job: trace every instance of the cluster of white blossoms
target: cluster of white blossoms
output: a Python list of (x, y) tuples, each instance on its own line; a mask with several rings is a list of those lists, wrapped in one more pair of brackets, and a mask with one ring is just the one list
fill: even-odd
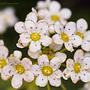
[(2, 34), (6, 31), (7, 27), (11, 27), (14, 26), (14, 25), (17, 21), (17, 17), (15, 16), (15, 12), (13, 8), (9, 7), (7, 8), (6, 8), (0, 11), (0, 34)]
[[(61, 82), (61, 78), (65, 79), (63, 80), (68, 80), (70, 77), (74, 84), (78, 82), (80, 80), (83, 82), (90, 82), (90, 35), (90, 31), (86, 29), (88, 29), (88, 25), (85, 19), (81, 18), (76, 21), (77, 22), (71, 21), (67, 22), (72, 13), (71, 12), (68, 8), (61, 8), (60, 2), (47, 0), (45, 1), (38, 1), (36, 9), (32, 8), (32, 11), (28, 14), (27, 15), (25, 21), (20, 21), (16, 23), (14, 27), (16, 32), (19, 33), (19, 37), (18, 41), (16, 45), (19, 48), (28, 48), (27, 54), (31, 57), (29, 58), (26, 57), (22, 58), (22, 52), (16, 50), (11, 54), (8, 55), (8, 50), (4, 45), (4, 43), (1, 39), (0, 44), (0, 69), (1, 77), (3, 80), (7, 80), (11, 77), (11, 83), (12, 87), (17, 89), (21, 87), (23, 83), (23, 80), (27, 82), (32, 82), (34, 79), (36, 85), (42, 87), (44, 87), (49, 83), (51, 86), (58, 87), (62, 84)], [(74, 56), (75, 57), (68, 58), (68, 56), (66, 52), (70, 53), (70, 56), (73, 52)], [(37, 60), (35, 64), (33, 64), (33, 59)]]

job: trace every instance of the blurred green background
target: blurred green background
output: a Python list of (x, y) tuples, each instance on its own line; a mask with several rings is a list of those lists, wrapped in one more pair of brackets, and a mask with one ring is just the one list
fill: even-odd
[[(90, 0), (58, 0), (61, 4), (63, 9), (63, 7), (65, 7), (70, 8), (72, 11), (72, 17), (70, 19), (71, 21), (75, 21), (80, 18), (85, 18), (87, 21), (89, 25), (90, 23)], [(24, 20), (26, 16), (31, 10), (32, 7), (35, 7), (38, 0), (10, 0), (12, 1), (8, 0), (0, 0), (0, 9), (2, 10), (3, 8), (10, 7), (14, 7), (16, 12), (16, 16), (17, 16), (19, 21), (24, 21)], [(16, 47), (16, 45), (18, 38), (19, 38), (17, 33), (15, 31), (13, 26), (12, 28), (8, 28), (6, 32), (2, 35), (0, 35), (0, 39), (3, 39), (5, 43), (5, 44), (8, 48), (11, 54), (14, 50), (16, 50), (17, 49), (22, 51), (23, 53), (23, 57), (27, 56), (28, 58), (27, 53), (27, 48), (23, 49), (20, 49)], [(65, 81), (62, 80), (62, 82), (65, 86), (67, 89), (68, 90), (80, 90), (80, 89), (83, 85), (83, 83), (81, 82), (79, 82), (75, 85), (73, 84), (71, 80)], [(34, 82), (30, 83), (26, 83), (24, 82), (23, 86), (18, 90), (47, 90), (47, 87), (43, 88), (38, 87), (34, 85)], [(0, 90), (16, 90), (12, 88), (11, 85), (10, 80), (8, 81), (4, 81), (0, 79)], [(64, 90), (61, 87), (57, 88), (51, 87), (51, 90)]]

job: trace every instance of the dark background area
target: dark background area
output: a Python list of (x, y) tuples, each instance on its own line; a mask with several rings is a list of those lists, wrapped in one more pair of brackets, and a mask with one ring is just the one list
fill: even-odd
[[(63, 9), (65, 7), (71, 9), (72, 11), (72, 15), (70, 19), (69, 18), (69, 22), (70, 20), (72, 21), (76, 21), (80, 18), (85, 18), (87, 20), (89, 27), (88, 29), (90, 29), (90, 0), (58, 0), (61, 4)], [(30, 12), (32, 7), (35, 7), (38, 0), (0, 0), (0, 9), (2, 9), (6, 7), (14, 7), (16, 12), (16, 16), (18, 17), (19, 21), (24, 21), (27, 14)], [(13, 51), (13, 50), (17, 49), (22, 51), (23, 53), (23, 57), (26, 56), (27, 56), (27, 48), (23, 49), (20, 49), (16, 47), (16, 44), (18, 39), (18, 35), (15, 31), (13, 26), (12, 28), (8, 28), (6, 32), (2, 35), (0, 35), (0, 39), (3, 39), (4, 41), (6, 46), (7, 46), (10, 51), (11, 54)], [(62, 80), (62, 81), (65, 85), (67, 88), (67, 90), (80, 90), (79, 88), (83, 86), (83, 83), (81, 82), (79, 82), (75, 85), (73, 84), (71, 80), (65, 81)], [(0, 80), (0, 90), (13, 90), (15, 89), (11, 88), (10, 81), (4, 81)], [(46, 86), (45, 88), (41, 88), (36, 87), (33, 85), (29, 86), (31, 85), (25, 83), (21, 89), (20, 90), (36, 90), (36, 88), (38, 88), (37, 90), (46, 90)], [(61, 88), (57, 88), (51, 87), (51, 90), (62, 90)], [(26, 89), (25, 84), (28, 88), (29, 89)]]

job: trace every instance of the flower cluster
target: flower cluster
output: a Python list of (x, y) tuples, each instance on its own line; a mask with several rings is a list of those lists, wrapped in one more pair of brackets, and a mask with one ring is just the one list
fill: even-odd
[[(0, 68), (1, 78), (4, 80), (9, 80), (7, 79), (12, 78), (11, 80), (11, 84), (13, 88), (17, 88), (16, 89), (21, 87), (23, 83), (23, 80), (27, 82), (32, 82), (34, 79), (36, 85), (42, 87), (44, 87), (49, 83), (51, 86), (58, 87), (62, 84), (61, 82), (61, 78), (65, 79), (63, 80), (68, 80), (70, 77), (74, 84), (78, 82), (80, 80), (83, 82), (90, 82), (90, 51), (90, 31), (86, 29), (88, 29), (88, 25), (85, 19), (81, 18), (76, 21), (77, 22), (71, 21), (68, 22), (68, 20), (71, 16), (72, 13), (71, 13), (70, 9), (66, 8), (61, 8), (60, 2), (47, 0), (45, 1), (38, 1), (36, 9), (32, 8), (32, 11), (26, 16), (25, 21), (20, 21), (16, 23), (14, 27), (16, 32), (19, 33), (19, 37), (18, 41), (16, 45), (19, 48), (28, 48), (27, 54), (31, 57), (29, 58), (26, 57), (22, 58), (22, 52), (15, 50), (12, 54), (8, 55), (8, 50), (4, 45), (4, 43), (1, 39), (0, 44)], [(68, 56), (66, 52), (73, 53), (75, 57), (68, 58)], [(33, 59), (37, 60), (35, 64), (33, 64)]]

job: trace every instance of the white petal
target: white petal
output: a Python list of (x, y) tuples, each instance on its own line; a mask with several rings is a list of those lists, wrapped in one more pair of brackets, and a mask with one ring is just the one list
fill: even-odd
[(42, 49), (41, 48), (40, 42), (33, 42), (33, 40), (30, 44), (29, 49), (30, 51), (35, 53), (36, 52)]
[(30, 30), (34, 30), (35, 28), (35, 23), (31, 21), (25, 21), (25, 27), (28, 32), (30, 32)]
[(90, 56), (86, 56), (83, 61), (83, 68), (85, 69), (89, 69), (90, 67), (90, 62), (89, 64), (90, 60)]
[(34, 76), (33, 73), (29, 72), (31, 71), (26, 71), (24, 75), (24, 79), (26, 82), (30, 82), (34, 80)]
[(41, 41), (43, 46), (49, 46), (51, 44), (52, 40), (51, 38), (47, 36), (43, 36)]
[(46, 5), (45, 1), (39, 1), (37, 4), (37, 8), (40, 9), (47, 7), (46, 6)]
[(85, 19), (82, 18), (78, 20), (77, 23), (77, 29), (81, 31), (86, 31), (86, 30), (88, 27), (88, 25)]
[(58, 12), (59, 11), (61, 7), (60, 3), (56, 1), (52, 1), (49, 6), (50, 11), (54, 12)]
[(84, 54), (83, 50), (79, 49), (75, 52), (74, 57), (74, 59), (76, 62), (81, 61), (81, 63), (84, 56)]
[(13, 53), (14, 57), (16, 57), (20, 59), (21, 59), (22, 55), (22, 52), (17, 50), (16, 49)]
[(29, 51), (31, 50), (28, 50), (28, 54), (31, 58), (36, 59), (40, 56), (40, 51), (34, 52), (36, 53)]
[(65, 47), (68, 51), (73, 52), (74, 51), (73, 46), (71, 42), (67, 42), (66, 44), (65, 42)]
[(4, 46), (4, 41), (2, 40), (0, 40), (0, 46)]
[(37, 26), (39, 31), (43, 32), (41, 33), (43, 34), (47, 34), (48, 30), (48, 25), (45, 21), (41, 20), (43, 21), (38, 22), (38, 26)]
[(40, 68), (39, 66), (35, 64), (36, 65), (33, 65), (31, 70), (35, 76), (37, 76), (41, 73)]
[(60, 79), (63, 75), (62, 71), (58, 70), (56, 70), (51, 76), (51, 77)]
[(12, 76), (11, 71), (11, 67), (8, 65), (6, 65), (2, 70), (1, 75), (1, 77), (3, 80), (7, 80)]
[(82, 49), (86, 51), (90, 51), (90, 41), (89, 40), (85, 40), (85, 42), (84, 40), (81, 46)]
[(32, 62), (29, 58), (23, 58), (21, 62), (24, 66), (26, 69), (27, 70), (31, 70)]
[(74, 62), (74, 60), (70, 59), (69, 58), (66, 62), (66, 65), (67, 69), (72, 70), (73, 70)]
[(80, 74), (80, 79), (84, 82), (89, 82), (90, 80), (90, 73), (86, 71), (82, 71)]
[(49, 46), (52, 50), (57, 51), (61, 49), (63, 45), (55, 44), (52, 40), (52, 42)]
[(67, 58), (66, 54), (58, 52), (57, 53), (56, 51), (55, 56), (59, 58), (61, 63), (63, 63), (66, 59)]
[(61, 63), (58, 57), (54, 57), (54, 58), (50, 60), (50, 65), (53, 69), (54, 70), (59, 69), (59, 68), (61, 64)]
[(79, 76), (73, 72), (71, 74), (71, 79), (74, 84), (76, 84), (79, 79)]
[(22, 85), (22, 77), (21, 79), (20, 75), (14, 75), (11, 81), (12, 87), (16, 89), (20, 88)]
[(40, 9), (38, 12), (38, 18), (41, 20), (47, 17), (45, 16), (49, 14), (49, 11), (46, 9)]
[(30, 41), (30, 39), (28, 33), (24, 33), (22, 34), (21, 34), (19, 39), (18, 42), (19, 44), (20, 42), (22, 46), (27, 47)]
[(51, 86), (59, 87), (61, 84), (61, 79), (59, 78), (54, 77), (56, 76), (51, 76), (50, 75), (49, 80)]
[(38, 59), (38, 64), (41, 66), (46, 66), (50, 63), (49, 62), (47, 55), (43, 55), (45, 54), (41, 55)]
[(55, 30), (54, 25), (49, 25), (49, 29), (48, 29), (51, 34), (55, 32)]
[(33, 12), (31, 12), (27, 15), (26, 20), (28, 21), (32, 21), (36, 23), (37, 21), (37, 15)]
[(8, 49), (4, 46), (0, 46), (0, 57), (5, 57), (6, 58), (7, 57), (9, 53)]
[(67, 8), (63, 8), (60, 12), (61, 17), (65, 19), (69, 19), (70, 18), (72, 13), (71, 14), (71, 10)]
[(57, 34), (56, 34), (52, 37), (54, 41), (56, 44), (61, 44), (62, 46), (63, 42), (62, 40), (61, 40), (59, 35)]
[(24, 22), (17, 22), (14, 27), (15, 27), (15, 31), (18, 33), (22, 33), (25, 32), (25, 27)]
[(76, 26), (75, 22), (68, 22), (65, 28), (65, 32), (69, 35), (70, 35), (71, 37), (72, 33), (73, 35), (76, 30)]
[(67, 67), (63, 72), (63, 77), (65, 80), (69, 80), (68, 79), (70, 76), (70, 72)]
[(47, 85), (48, 81), (47, 77), (42, 75), (39, 75), (36, 79), (35, 83), (36, 83), (37, 86), (44, 87)]
[(62, 29), (63, 31), (63, 25), (58, 22), (56, 22), (55, 25), (55, 29), (56, 33), (60, 34), (61, 32)]
[(74, 47), (77, 47), (81, 45), (82, 44), (82, 40), (79, 36), (75, 35), (73, 35), (72, 38), (72, 42)]

